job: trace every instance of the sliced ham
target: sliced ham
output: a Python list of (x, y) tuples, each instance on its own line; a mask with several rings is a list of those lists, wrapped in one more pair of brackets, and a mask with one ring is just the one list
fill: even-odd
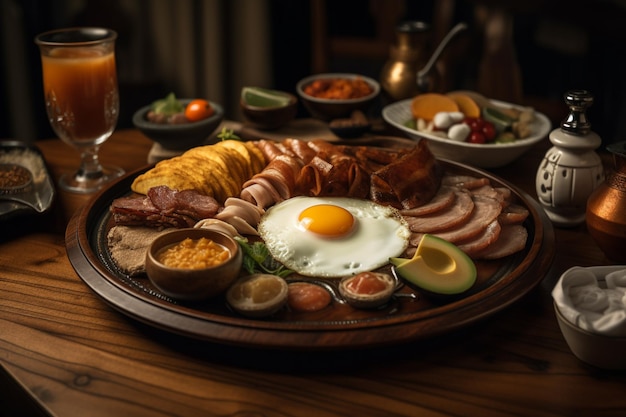
[(266, 208), (278, 202), (283, 201), (283, 199), (279, 192), (275, 189), (271, 181), (265, 177), (261, 176), (253, 179), (254, 181), (244, 188), (239, 196), (244, 200), (250, 202), (261, 208)]
[(458, 190), (454, 192), (455, 197), (455, 201), (451, 206), (429, 215), (415, 217), (405, 216), (404, 217), (408, 224), (411, 232), (420, 233), (437, 233), (463, 225), (469, 220), (473, 213), (475, 204), (469, 192), (462, 190)]
[(528, 209), (517, 204), (510, 204), (504, 208), (501, 213), (498, 217), (499, 222), (504, 225), (511, 224), (520, 224), (524, 222), (529, 215)]
[(414, 217), (428, 215), (438, 212), (451, 206), (456, 200), (456, 195), (454, 187), (445, 186), (441, 186), (435, 195), (428, 203), (411, 209), (400, 210), (400, 214), (404, 216)]
[(490, 185), (484, 185), (474, 189), (471, 189), (471, 193), (477, 195), (483, 195), (494, 199), (500, 201), (502, 206), (506, 206), (511, 197), (511, 193), (508, 189), (501, 187), (493, 187)]
[(231, 197), (225, 201), (224, 209), (214, 216), (216, 219), (228, 222), (229, 219), (233, 217), (239, 217), (255, 228), (260, 221), (261, 215), (264, 211), (259, 209), (258, 207), (244, 200)]
[(243, 189), (240, 195), (241, 199), (245, 200), (262, 208), (266, 208), (272, 205), (274, 201), (272, 197), (263, 184), (256, 183), (249, 185), (244, 189)]
[(475, 255), (476, 259), (499, 259), (511, 255), (524, 249), (528, 236), (528, 231), (524, 226), (517, 224), (513, 225), (504, 225), (497, 240), (487, 247)]
[(438, 236), (453, 243), (459, 242), (473, 238), (483, 232), (486, 227), (495, 220), (501, 212), (501, 206), (499, 202), (491, 198), (479, 195), (473, 195), (472, 199), (474, 203), (474, 209), (470, 218), (464, 224), (442, 232), (434, 233)]
[(216, 219), (204, 219), (197, 222), (194, 226), (194, 228), (202, 228), (206, 229), (213, 230), (226, 234), (232, 237), (239, 237), (243, 238), (235, 227), (228, 223), (224, 221)]
[(479, 253), (498, 239), (502, 228), (500, 224), (497, 220), (494, 220), (479, 234), (470, 240), (458, 242), (456, 245), (469, 256), (475, 259)]
[(442, 184), (445, 185), (454, 186), (471, 190), (479, 188), (485, 185), (491, 184), (488, 178), (481, 177), (477, 177), (466, 175), (454, 175), (448, 174), (443, 176), (442, 180)]

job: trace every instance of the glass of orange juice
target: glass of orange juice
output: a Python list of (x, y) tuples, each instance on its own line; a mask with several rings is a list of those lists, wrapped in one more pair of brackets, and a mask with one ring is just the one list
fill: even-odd
[(58, 182), (62, 189), (80, 193), (89, 193), (99, 190), (106, 183), (124, 173), (121, 168), (101, 165), (98, 156), (99, 148), (112, 134), (117, 123), (119, 110), (119, 99), (115, 55), (116, 31), (104, 28), (68, 28), (45, 32), (35, 37), (35, 43), (39, 46), (42, 63), (44, 95), (48, 119), (55, 133), (66, 143), (77, 149), (81, 156), (81, 164), (76, 172), (62, 175)]

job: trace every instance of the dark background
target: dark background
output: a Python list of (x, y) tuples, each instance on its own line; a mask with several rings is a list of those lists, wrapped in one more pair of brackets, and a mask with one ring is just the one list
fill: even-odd
[[(511, 9), (514, 17), (514, 43), (523, 83), (523, 104), (530, 104), (547, 114), (556, 125), (566, 110), (562, 100), (563, 93), (569, 89), (588, 89), (594, 94), (595, 102), (589, 112), (593, 130), (599, 133), (605, 143), (624, 140), (624, 91), (626, 24), (626, 10), (620, 1), (599, 0), (593, 2), (580, 0), (547, 2), (528, 0), (524, 2), (501, 2)], [(312, 73), (311, 50), (311, 5), (310, 1), (268, 0), (272, 45), (272, 74), (275, 88), (293, 92), (297, 81)], [(24, 0), (16, 3), (22, 7), (24, 19), (23, 33), (15, 33), (29, 48), (25, 51), (29, 64), (29, 76), (32, 82), (33, 103), (42, 103), (40, 64), (38, 52), (32, 41), (35, 35), (42, 31), (75, 23), (88, 24), (102, 16), (82, 14), (67, 17), (59, 8), (64, 1)], [(328, 36), (349, 36), (367, 39), (375, 36), (374, 21), (365, 0), (344, 0), (335, 2), (326, 1)], [(118, 128), (131, 127), (132, 112), (156, 96), (164, 95), (172, 87), (161, 83), (157, 80), (145, 85), (121, 84), (122, 109)], [(466, 45), (464, 60), (457, 64), (455, 81), (458, 88), (472, 88), (476, 87), (477, 65), (482, 48), (481, 39), (471, 39)], [(385, 60), (360, 58), (341, 59), (337, 58), (330, 61), (329, 71), (352, 71), (378, 78)], [(432, 21), (434, 0), (406, 0), (404, 20), (420, 20), (428, 22)], [(12, 107), (4, 90), (0, 102), (0, 138), (16, 137), (11, 128)], [(479, 1), (459, 0), (455, 2), (454, 22), (465, 21), (473, 25), (475, 4), (490, 4), (489, 0)], [(47, 123), (43, 104), (32, 109), (32, 120), (36, 127), (35, 140), (55, 136)], [(539, 33), (547, 28), (552, 29), (555, 47), (540, 41)], [(230, 2), (223, 0), (224, 14), (233, 13), (233, 7), (243, 7), (244, 2)], [(110, 26), (132, 27), (132, 22), (112, 19)], [(6, 62), (1, 62), (0, 75), (4, 81), (7, 77)], [(237, 98), (228, 97), (226, 106), (234, 104)], [(584, 45), (576, 45), (582, 38)], [(572, 46), (579, 52), (571, 53)], [(198, 3), (204, 0), (191, 0)]]

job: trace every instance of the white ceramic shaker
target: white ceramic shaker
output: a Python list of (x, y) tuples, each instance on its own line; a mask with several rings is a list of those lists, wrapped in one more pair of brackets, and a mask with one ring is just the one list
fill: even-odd
[(555, 226), (562, 227), (574, 227), (584, 222), (587, 199), (595, 188), (604, 181), (604, 173), (602, 161), (595, 151), (601, 144), (601, 138), (591, 130), (591, 125), (586, 116), (586, 109), (593, 104), (593, 97), (591, 93), (585, 90), (570, 90), (564, 94), (564, 100), (569, 109), (569, 114), (561, 123), (560, 127), (553, 130), (549, 135), (549, 139), (553, 146), (547, 152), (538, 169), (536, 177), (536, 190), (538, 198), (548, 216)]

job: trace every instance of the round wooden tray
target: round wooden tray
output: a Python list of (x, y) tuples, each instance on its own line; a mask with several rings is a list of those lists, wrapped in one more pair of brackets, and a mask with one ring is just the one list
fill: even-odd
[(530, 214), (525, 223), (529, 236), (525, 250), (501, 260), (477, 262), (479, 281), (469, 294), (460, 299), (443, 301), (429, 299), (408, 286), (404, 287), (388, 306), (375, 310), (357, 310), (338, 302), (316, 313), (299, 313), (285, 311), (269, 319), (249, 319), (238, 315), (229, 309), (222, 296), (200, 303), (183, 303), (170, 299), (151, 286), (147, 278), (132, 278), (122, 274), (111, 260), (107, 245), (106, 235), (112, 224), (109, 208), (113, 199), (129, 194), (132, 180), (147, 168), (128, 174), (97, 194), (85, 207), (74, 215), (66, 229), (66, 246), (69, 259), (80, 278), (103, 300), (124, 314), (147, 324), (171, 332), (218, 343), (250, 347), (277, 348), (295, 350), (333, 350), (394, 344), (407, 341), (428, 338), (462, 328), (494, 314), (521, 298), (542, 280), (552, 261), (554, 254), (554, 232), (551, 224), (543, 211), (533, 199), (512, 185), (484, 171), (441, 159), (445, 171), (490, 178), (494, 186), (508, 187), (519, 203), (527, 208)]

